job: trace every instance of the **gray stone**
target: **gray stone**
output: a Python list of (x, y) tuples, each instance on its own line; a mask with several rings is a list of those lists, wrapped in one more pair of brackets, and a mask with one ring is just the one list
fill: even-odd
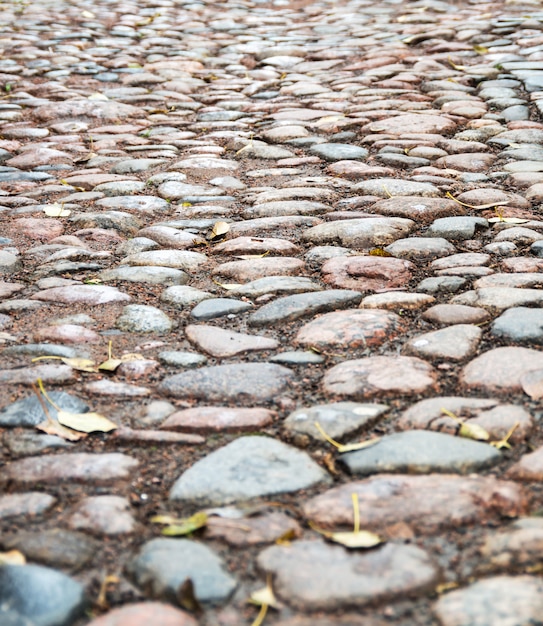
[(462, 240), (473, 239), (477, 229), (485, 229), (489, 227), (488, 221), (482, 218), (466, 216), (455, 216), (436, 219), (424, 234), (428, 237), (441, 237), (450, 240)]
[(121, 330), (126, 332), (141, 333), (167, 333), (171, 331), (173, 327), (173, 323), (168, 316), (159, 309), (148, 305), (129, 305), (124, 307), (122, 313), (115, 322), (115, 326)]
[(99, 543), (82, 533), (57, 528), (51, 529), (44, 528), (40, 530), (22, 530), (15, 533), (4, 535), (0, 541), (4, 549), (9, 550), (16, 549), (22, 552), (30, 560), (47, 565), (61, 567), (76, 571), (92, 560), (99, 548)]
[(0, 569), (0, 622), (2, 618), (2, 612), (6, 609), (29, 619), (34, 626), (71, 626), (77, 618), (81, 616), (86, 606), (86, 600), (83, 586), (79, 583), (58, 571), (38, 565), (3, 565)]
[(439, 580), (439, 570), (426, 552), (417, 546), (388, 544), (371, 551), (347, 551), (341, 546), (327, 544), (320, 540), (301, 540), (288, 546), (272, 546), (263, 551), (257, 558), (258, 566), (267, 573), (273, 575), (274, 589), (279, 597), (298, 610), (326, 610), (335, 612), (345, 607), (361, 607), (398, 599), (405, 595), (411, 596), (431, 589)]
[(135, 583), (153, 598), (164, 599), (178, 604), (179, 589), (189, 578), (194, 586), (194, 594), (198, 602), (211, 605), (223, 602), (233, 593), (237, 585), (235, 579), (228, 574), (221, 559), (207, 546), (188, 539), (155, 538), (143, 545), (139, 552), (128, 565), (128, 570)]
[(360, 292), (348, 290), (329, 290), (321, 292), (296, 294), (279, 298), (261, 307), (248, 318), (248, 326), (260, 327), (269, 326), (281, 322), (292, 321), (307, 316), (343, 308), (348, 308), (360, 303), (362, 296)]
[(0, 519), (22, 516), (35, 516), (45, 512), (51, 508), (57, 500), (51, 495), (39, 492), (27, 492), (25, 493), (17, 493), (0, 496)]
[(191, 251), (170, 249), (168, 250), (153, 250), (130, 255), (121, 260), (122, 264), (134, 266), (157, 266), (184, 270), (189, 272), (198, 270), (207, 261), (207, 257), (203, 254)]
[(524, 307), (514, 307), (503, 312), (491, 325), (491, 331), (493, 335), (511, 340), (517, 342), (526, 342), (540, 345), (543, 344), (543, 310)]
[(260, 436), (251, 436), (239, 438), (198, 461), (182, 474), (173, 486), (170, 495), (170, 500), (180, 500), (200, 505), (222, 505), (261, 497), (293, 492), (330, 481), (328, 474), (312, 460), (308, 454), (272, 438)]
[(172, 286), (164, 290), (161, 295), (160, 300), (168, 304), (177, 308), (183, 308), (195, 305), (204, 300), (214, 297), (212, 293), (188, 286)]
[(404, 239), (399, 239), (390, 245), (386, 246), (385, 251), (395, 257), (416, 262), (424, 262), (435, 259), (439, 257), (445, 257), (455, 253), (456, 249), (447, 239), (440, 237), (411, 237)]
[(419, 357), (431, 359), (443, 359), (457, 361), (470, 357), (475, 354), (482, 335), (482, 329), (475, 325), (467, 324), (457, 324), (444, 328), (415, 336), (406, 343), (404, 348), (405, 352)]
[(465, 285), (467, 281), (465, 278), (452, 276), (442, 276), (438, 277), (432, 277), (423, 279), (417, 286), (416, 290), (431, 294), (444, 293), (454, 293), (460, 290)]
[(136, 194), (145, 191), (146, 188), (145, 183), (138, 181), (129, 180), (125, 181), (116, 181), (99, 184), (93, 187), (93, 191), (102, 193), (106, 196), (123, 196), (131, 194)]
[[(141, 195), (139, 196), (118, 196), (114, 198), (104, 198), (96, 201), (95, 206), (102, 207), (108, 210), (114, 210), (118, 209), (123, 210), (140, 212), (146, 214), (151, 214), (168, 211), (170, 207), (169, 203), (163, 199), (148, 195)], [(137, 162), (140, 163), (146, 159), (138, 159)], [(119, 163), (126, 163), (126, 160)]]
[(9, 252), (4, 250), (0, 250), (0, 275), (5, 274), (10, 274), (16, 272), (22, 268), (21, 264), (20, 257)]
[(196, 370), (166, 377), (159, 386), (160, 391), (168, 395), (179, 398), (190, 398), (206, 400), (208, 402), (264, 402), (276, 399), (278, 395), (285, 391), (294, 376), (292, 371), (279, 365), (262, 363), (237, 363), (233, 364), (205, 367)]
[(163, 351), (158, 354), (159, 360), (167, 365), (177, 367), (194, 368), (207, 363), (207, 358), (202, 355), (194, 353), (181, 351)]
[(141, 228), (141, 221), (135, 217), (128, 213), (117, 211), (105, 211), (100, 213), (83, 213), (74, 215), (68, 219), (74, 223), (76, 227), (80, 229), (95, 228), (112, 229), (117, 231), (122, 234), (133, 235)]
[(320, 224), (309, 229), (304, 233), (303, 238), (314, 244), (328, 244), (337, 243), (358, 250), (391, 243), (398, 239), (406, 237), (416, 224), (411, 220), (402, 218), (386, 217), (368, 217), (370, 218), (341, 220)]
[(309, 149), (309, 153), (313, 154), (322, 158), (327, 161), (354, 160), (365, 160), (368, 155), (368, 151), (364, 148), (350, 144), (334, 143), (322, 143), (314, 145)]
[[(38, 398), (33, 393), (33, 395), (17, 401), (9, 405), (0, 411), (0, 426), (9, 427), (33, 427), (44, 421), (47, 417)], [(89, 407), (85, 402), (78, 398), (65, 392), (49, 391), (48, 394), (52, 401), (62, 409), (76, 413), (83, 413), (89, 411)], [(57, 419), (57, 411), (52, 404), (45, 402), (50, 418)]]
[(314, 424), (318, 422), (324, 431), (333, 438), (339, 438), (353, 434), (362, 429), (371, 427), (388, 409), (388, 405), (372, 403), (364, 404), (352, 402), (338, 402), (321, 405), (316, 405), (306, 408), (297, 409), (284, 420), (283, 425), (287, 433), (307, 435), (319, 441), (324, 441), (323, 437)]
[(232, 295), (246, 296), (250, 298), (256, 298), (260, 296), (268, 294), (289, 293), (293, 294), (307, 292), (314, 292), (323, 290), (319, 283), (307, 277), (285, 276), (271, 276), (257, 279), (229, 290)]
[(191, 316), (198, 320), (208, 320), (231, 315), (234, 316), (244, 312), (253, 308), (253, 304), (246, 302), (229, 298), (206, 298), (198, 303), (191, 311)]
[(358, 183), (353, 187), (353, 191), (360, 193), (362, 195), (372, 195), (384, 198), (395, 196), (411, 196), (434, 197), (441, 197), (442, 194), (438, 188), (432, 184), (427, 182), (418, 182), (393, 178), (377, 178)]
[(27, 430), (21, 431), (17, 430), (5, 432), (2, 441), (6, 448), (14, 456), (23, 456), (36, 455), (45, 450), (52, 448), (66, 448), (74, 445), (57, 436), (41, 434)]
[(426, 474), (431, 472), (454, 473), (466, 474), (490, 467), (501, 460), (501, 454), (492, 446), (468, 439), (430, 431), (416, 430), (385, 436), (376, 444), (368, 448), (343, 454), (340, 458), (341, 463), (345, 465), (350, 473), (364, 476), (384, 472), (394, 472), (414, 474)]
[(277, 363), (285, 365), (306, 365), (319, 364), (325, 361), (324, 357), (312, 351), (285, 351), (277, 354), (269, 358), (269, 362), (273, 363)]
[(167, 267), (149, 266), (132, 267), (128, 266), (121, 266), (113, 269), (104, 271), (99, 274), (99, 279), (105, 282), (112, 281), (122, 281), (139, 283), (156, 284), (167, 286), (182, 285), (186, 284), (189, 280), (189, 275), (182, 270)]
[(452, 591), (441, 597), (435, 604), (435, 612), (442, 626), (511, 626), (527, 626), (540, 623), (543, 610), (543, 583), (539, 577), (522, 575), (520, 576), (500, 576), (478, 581), (465, 588)]
[(541, 306), (543, 303), (543, 291), (539, 289), (504, 287), (487, 287), (465, 292), (456, 296), (451, 299), (451, 304), (459, 304), (477, 307), (482, 307), (491, 311), (496, 311), (500, 312), (506, 309), (514, 307), (533, 306)]

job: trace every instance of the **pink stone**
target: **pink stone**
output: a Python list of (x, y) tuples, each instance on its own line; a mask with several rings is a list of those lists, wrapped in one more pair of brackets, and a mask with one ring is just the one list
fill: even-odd
[(408, 261), (389, 257), (363, 256), (353, 256), (351, 257), (338, 257), (330, 259), (323, 264), (322, 268), (323, 280), (327, 283), (339, 288), (363, 291), (377, 291), (401, 287), (405, 287), (411, 278), (411, 271), (414, 267), (412, 263)]
[(169, 416), (161, 426), (162, 429), (179, 430), (189, 432), (216, 432), (231, 431), (238, 432), (246, 430), (257, 430), (265, 427), (272, 423), (276, 417), (275, 412), (262, 408), (238, 408), (202, 406), (178, 411)]
[(198, 622), (188, 614), (169, 605), (156, 602), (143, 602), (127, 605), (112, 610), (106, 614), (99, 617), (91, 621), (87, 626), (149, 626), (152, 624), (159, 626), (197, 626)]
[(19, 233), (33, 240), (41, 240), (50, 241), (60, 235), (64, 232), (64, 225), (58, 220), (47, 218), (19, 218), (21, 219), (14, 220), (11, 225)]
[(96, 332), (81, 326), (70, 324), (57, 325), (39, 328), (34, 333), (34, 341), (39, 342), (47, 341), (72, 344), (87, 343), (99, 343), (103, 341), (102, 337)]
[(342, 362), (327, 371), (322, 381), (323, 389), (326, 394), (359, 399), (364, 399), (389, 394), (408, 394), (421, 393), (436, 386), (437, 373), (428, 363), (415, 357), (374, 356), (356, 360)]

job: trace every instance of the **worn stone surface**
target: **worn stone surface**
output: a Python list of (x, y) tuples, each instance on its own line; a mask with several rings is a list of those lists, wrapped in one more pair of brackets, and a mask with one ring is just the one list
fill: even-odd
[[(415, 546), (403, 546), (390, 544), (365, 553), (354, 551), (350, 553), (340, 546), (329, 545), (319, 540), (297, 541), (292, 547), (274, 546), (266, 549), (258, 556), (258, 565), (266, 572), (273, 574), (275, 582), (274, 587), (279, 597), (297, 609), (319, 609), (330, 610), (340, 607), (362, 606), (385, 602), (391, 598), (420, 593), (437, 583), (439, 571), (425, 551)], [(307, 584), (312, 580), (315, 584)]]
[(257, 497), (291, 492), (329, 481), (328, 475), (306, 454), (279, 441), (266, 437), (241, 437), (196, 463), (175, 482), (170, 494), (170, 499), (202, 504), (225, 504)]
[(172, 601), (181, 585), (188, 577), (193, 581), (195, 598), (200, 602), (208, 604), (215, 604), (227, 599), (237, 586), (235, 579), (227, 573), (221, 560), (217, 555), (204, 545), (185, 539), (157, 538), (144, 544), (139, 552), (129, 564), (129, 571), (136, 584), (146, 590), (151, 597)]
[[(496, 480), (492, 477), (465, 477), (443, 474), (423, 476), (395, 475), (382, 474), (371, 478), (336, 487), (308, 501), (304, 506), (304, 515), (318, 525), (329, 528), (341, 526), (352, 527), (353, 522), (352, 493), (357, 493), (360, 505), (360, 526), (380, 533), (386, 527), (401, 521), (406, 523), (419, 533), (436, 533), (441, 529), (475, 524), (487, 519), (502, 515), (514, 517), (524, 513), (527, 509), (528, 503), (522, 488), (512, 482)], [(424, 498), (419, 497), (421, 493), (425, 494)]]

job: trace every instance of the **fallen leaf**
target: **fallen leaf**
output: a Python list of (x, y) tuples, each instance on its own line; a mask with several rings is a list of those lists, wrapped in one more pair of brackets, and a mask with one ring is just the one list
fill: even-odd
[(116, 429), (117, 425), (112, 422), (107, 418), (95, 412), (83, 413), (73, 413), (63, 410), (58, 411), (57, 419), (60, 424), (79, 432), (91, 433), (92, 432), (109, 432)]
[(381, 438), (375, 438), (368, 440), (356, 443), (350, 444), (341, 444), (332, 438), (326, 433), (318, 421), (313, 424), (326, 441), (335, 447), (341, 453), (351, 452), (373, 446), (379, 442)]
[(217, 239), (222, 239), (229, 232), (230, 226), (227, 222), (223, 221), (217, 221), (214, 225), (208, 238), (209, 240), (213, 241)]
[(99, 92), (96, 92), (87, 97), (89, 98), (87, 99), (93, 100), (104, 101), (108, 101), (109, 99), (107, 96)]
[(114, 371), (124, 362), (120, 359), (112, 358), (108, 358), (107, 360), (97, 366), (99, 370), (108, 371)]
[(48, 434), (58, 436), (69, 441), (78, 441), (87, 437), (85, 433), (75, 431), (65, 427), (55, 420), (48, 419), (35, 426), (37, 429)]
[(195, 594), (193, 580), (188, 578), (178, 587), (176, 595), (179, 606), (191, 612), (198, 614), (202, 612), (202, 608)]
[(501, 223), (518, 224), (523, 224), (529, 222), (529, 220), (527, 219), (511, 217), (504, 217), (498, 216), (500, 217), (489, 218), (488, 221), (490, 223), (498, 223), (503, 222)]
[(46, 359), (52, 359), (59, 360), (65, 364), (79, 371), (92, 372), (97, 372), (96, 366), (95, 362), (89, 359), (81, 358), (73, 358), (63, 357), (52, 355), (44, 355), (46, 356), (37, 357), (31, 360), (35, 362)]
[(466, 422), (461, 424), (458, 435), (459, 434), (461, 437), (468, 438), (480, 441), (488, 441), (490, 437), (489, 433), (484, 428), (477, 424)]
[(360, 531), (358, 532), (335, 532), (330, 534), (327, 538), (348, 548), (372, 548), (384, 542), (378, 535), (369, 531)]
[(471, 205), (463, 202), (454, 197), (450, 192), (446, 192), (445, 196), (463, 206), (477, 210), (481, 210), (488, 209), (498, 206), (504, 206), (510, 203), (508, 201), (500, 201), (486, 204), (482, 205)]
[(520, 424), (520, 422), (516, 422), (509, 430), (506, 435), (501, 440), (489, 442), (491, 443), (489, 444), (499, 450), (504, 448), (511, 449), (511, 445), (508, 441), (516, 429)]
[(263, 258), (269, 255), (269, 251), (264, 252), (266, 253), (261, 254), (257, 254), (251, 255), (252, 254), (246, 255), (236, 255), (236, 258), (244, 260), (249, 260)]
[(177, 519), (158, 516), (159, 520), (164, 519), (168, 519), (169, 522), (157, 521), (157, 517), (151, 519), (154, 523), (168, 523), (169, 525), (162, 530), (162, 534), (168, 536), (181, 536), (190, 534), (206, 526), (208, 522), (208, 515), (204, 512), (198, 512), (191, 516), (192, 517)]
[(382, 248), (378, 247), (370, 249), (369, 254), (371, 256), (389, 257), (393, 256)]
[(490, 51), (485, 46), (479, 45), (475, 45), (474, 44), (473, 49), (477, 54), (482, 55), (486, 54)]
[(123, 363), (141, 360), (145, 360), (145, 358), (142, 354), (138, 353), (126, 353), (122, 355), (121, 355), (120, 359)]
[(101, 583), (99, 592), (96, 601), (96, 603), (101, 609), (106, 610), (109, 608), (109, 603), (107, 600), (107, 594), (110, 585), (118, 584), (120, 581), (119, 577), (112, 575), (106, 575)]
[(452, 58), (448, 57), (448, 62), (454, 70), (461, 71), (466, 70), (466, 66), (460, 65), (455, 64), (451, 59)]
[(71, 215), (71, 211), (63, 208), (63, 205), (57, 204), (53, 204), (45, 207), (43, 211), (47, 216), (52, 217), (67, 217)]
[(26, 565), (26, 559), (23, 553), (17, 550), (11, 550), (7, 552), (0, 552), (0, 565)]
[(0, 340), (1, 342), (10, 341), (16, 341), (17, 339), (18, 338), (6, 332), (0, 332)]
[(95, 18), (95, 14), (89, 11), (85, 10), (83, 11), (82, 11), (81, 15), (86, 18), (89, 19)]
[(281, 607), (275, 596), (272, 588), (270, 584), (267, 584), (266, 586), (253, 592), (250, 596), (248, 602), (255, 605), (260, 606), (266, 605), (276, 609), (280, 609)]

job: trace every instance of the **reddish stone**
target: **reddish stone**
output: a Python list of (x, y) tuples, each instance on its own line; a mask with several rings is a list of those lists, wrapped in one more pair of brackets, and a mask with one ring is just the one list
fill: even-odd
[(481, 525), (490, 519), (502, 516), (513, 517), (527, 513), (528, 499), (521, 486), (513, 482), (498, 480), (492, 477), (435, 474), (418, 476), (410, 475), (391, 475), (383, 474), (361, 481), (351, 482), (332, 489), (307, 501), (303, 507), (304, 515), (318, 526), (327, 528), (354, 527), (352, 493), (358, 494), (361, 528), (382, 532), (389, 526), (403, 521), (419, 533), (435, 533), (442, 529), (473, 524)]
[(61, 235), (64, 231), (64, 225), (58, 220), (47, 218), (21, 218), (13, 221), (11, 225), (19, 233), (31, 239), (49, 241)]
[(506, 475), (509, 478), (525, 481), (541, 481), (543, 478), (543, 446), (533, 452), (523, 455), (519, 461), (509, 469)]
[(169, 416), (161, 426), (162, 429), (173, 430), (180, 430), (188, 432), (213, 432), (255, 430), (265, 427), (272, 423), (276, 416), (275, 412), (262, 408), (245, 408), (211, 407), (202, 406), (178, 411)]
[(405, 394), (422, 393), (435, 385), (437, 378), (437, 373), (428, 363), (415, 357), (376, 356), (355, 360), (345, 361), (333, 367), (326, 372), (322, 382), (324, 392), (331, 395), (344, 396), (355, 399), (363, 399), (390, 394)]
[(53, 326), (43, 327), (36, 330), (34, 334), (34, 341), (39, 342), (45, 341), (71, 344), (88, 343), (98, 343), (103, 342), (103, 338), (96, 332), (81, 326), (69, 324), (62, 324)]
[(339, 288), (363, 291), (375, 291), (406, 287), (411, 277), (411, 270), (414, 266), (411, 262), (390, 257), (364, 256), (354, 256), (350, 257), (338, 257), (327, 260), (322, 267), (323, 281)]
[(301, 536), (301, 529), (299, 524), (291, 517), (281, 512), (272, 512), (234, 520), (213, 516), (209, 518), (205, 533), (206, 538), (223, 540), (233, 546), (248, 546), (266, 543), (271, 543), (287, 535), (290, 540)]
[(376, 346), (404, 331), (405, 327), (403, 322), (399, 316), (393, 312), (376, 309), (356, 309), (354, 310), (334, 311), (320, 316), (306, 324), (299, 330), (294, 341), (295, 344), (322, 349), (335, 348), (349, 348), (353, 349), (363, 347)]
[(188, 614), (171, 606), (157, 602), (143, 602), (123, 606), (113, 610), (93, 620), (87, 626), (149, 626), (152, 624), (159, 626), (197, 626), (198, 622)]

